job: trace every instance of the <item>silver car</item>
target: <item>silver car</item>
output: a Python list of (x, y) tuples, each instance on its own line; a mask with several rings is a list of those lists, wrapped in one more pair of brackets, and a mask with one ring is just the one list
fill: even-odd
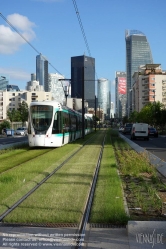
[(27, 135), (27, 128), (25, 127), (21, 127), (17, 128), (17, 129), (15, 133), (17, 135), (21, 135), (23, 136)]

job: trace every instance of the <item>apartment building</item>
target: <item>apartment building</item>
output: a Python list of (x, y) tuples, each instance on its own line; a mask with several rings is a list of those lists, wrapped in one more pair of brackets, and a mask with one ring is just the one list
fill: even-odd
[(134, 111), (140, 112), (143, 107), (150, 102), (160, 101), (162, 103), (166, 106), (166, 71), (162, 71), (161, 66), (161, 64), (147, 64), (145, 65), (140, 67), (138, 71), (134, 73), (133, 78), (133, 85), (131, 89), (132, 93), (132, 106), (130, 106), (131, 110)]
[(10, 110), (15, 109), (16, 111), (19, 107), (19, 104), (23, 102), (24, 100), (28, 105), (32, 102), (35, 101), (52, 100), (52, 94), (51, 92), (39, 91), (31, 91), (31, 92), (24, 90), (26, 91), (10, 91), (4, 90), (6, 91), (1, 90), (0, 93), (0, 121), (7, 119), (7, 111)]

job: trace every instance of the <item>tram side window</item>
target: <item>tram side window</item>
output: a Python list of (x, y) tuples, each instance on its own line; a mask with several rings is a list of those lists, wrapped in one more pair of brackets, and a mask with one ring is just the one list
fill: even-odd
[(82, 117), (79, 117), (79, 130), (82, 130)]
[(69, 132), (70, 128), (69, 118), (69, 114), (65, 112), (63, 112), (63, 128), (64, 132)]
[(87, 129), (87, 119), (85, 119), (85, 129)]
[(71, 117), (71, 131), (76, 131), (76, 116), (72, 114)]
[(57, 134), (62, 132), (62, 116), (60, 111), (59, 111), (55, 113), (54, 118), (53, 126), (52, 130), (52, 134)]
[(76, 131), (78, 131), (78, 129), (79, 121), (78, 116), (76, 116)]

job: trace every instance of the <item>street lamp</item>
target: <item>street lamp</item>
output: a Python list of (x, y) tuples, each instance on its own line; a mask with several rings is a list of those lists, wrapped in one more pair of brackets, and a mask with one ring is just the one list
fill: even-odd
[[(67, 98), (69, 94), (70, 83), (67, 85), (63, 86), (63, 85), (61, 82), (63, 90), (65, 95), (66, 101), (66, 107), (67, 105)], [(62, 81), (60, 82), (65, 81), (71, 82), (70, 81), (72, 80), (70, 79), (58, 79), (58, 81)]]
[(130, 115), (130, 105), (131, 107), (130, 102), (131, 102), (130, 93), (131, 93), (133, 89), (129, 89), (128, 96), (128, 119)]
[(67, 98), (69, 94), (69, 86), (64, 86), (64, 91), (66, 99), (66, 107), (67, 105)]

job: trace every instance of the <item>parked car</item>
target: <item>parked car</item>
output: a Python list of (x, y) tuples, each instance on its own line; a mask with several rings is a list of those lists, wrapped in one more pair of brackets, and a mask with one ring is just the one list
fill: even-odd
[(120, 126), (119, 128), (119, 132), (123, 132), (124, 128), (124, 126)]
[(23, 135), (23, 136), (27, 135), (27, 128), (25, 127), (21, 127), (17, 128), (17, 130), (15, 132), (16, 135)]
[(143, 138), (145, 140), (149, 140), (149, 137), (148, 124), (144, 123), (134, 123), (131, 130), (131, 140), (134, 140), (138, 138)]
[(122, 134), (130, 134), (131, 133), (131, 129), (133, 124), (131, 123), (126, 123), (122, 132), (124, 133)]
[(149, 127), (148, 129), (149, 133), (149, 137), (150, 136), (158, 137), (158, 133), (157, 129), (153, 127)]
[(7, 128), (3, 128), (2, 131), (2, 135), (6, 135), (6, 132)]

